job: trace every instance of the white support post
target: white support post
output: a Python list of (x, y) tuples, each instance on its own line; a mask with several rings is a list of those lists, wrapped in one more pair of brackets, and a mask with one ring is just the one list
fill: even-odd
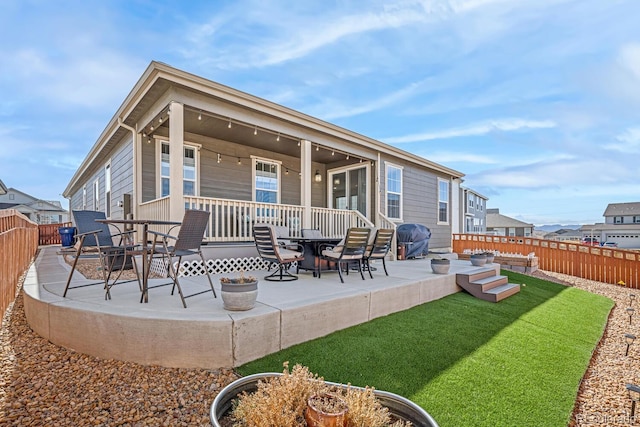
[(170, 151), (169, 155), (170, 169), (170, 187), (169, 191), (170, 197), (170, 216), (169, 220), (176, 221), (181, 221), (184, 215), (183, 173), (184, 139), (184, 105), (173, 101), (170, 103), (169, 126), (169, 143)]
[(311, 220), (311, 204), (312, 196), (311, 198), (312, 178), (312, 160), (311, 162), (312, 147), (311, 142), (307, 140), (301, 140), (300, 153), (300, 163), (301, 177), (300, 181), (301, 189), (301, 200), (300, 202), (304, 209), (303, 212), (302, 224), (301, 228), (311, 228), (312, 225)]

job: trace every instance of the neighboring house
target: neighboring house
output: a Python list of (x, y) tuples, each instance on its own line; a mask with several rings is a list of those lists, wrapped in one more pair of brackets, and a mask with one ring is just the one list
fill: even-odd
[(487, 214), (486, 210), (486, 206), (488, 199), (487, 197), (467, 187), (461, 186), (460, 193), (460, 214), (461, 212), (460, 223), (463, 226), (462, 233), (475, 233), (484, 234), (487, 230), (486, 218)]
[(487, 209), (487, 214), (486, 218), (487, 224), (487, 233), (504, 236), (510, 236), (531, 237), (533, 234), (534, 225), (517, 220), (499, 213), (499, 209), (495, 208), (491, 209)]
[(597, 239), (601, 242), (613, 242), (617, 243), (619, 248), (640, 248), (640, 202), (631, 202), (627, 203), (613, 203), (608, 205), (603, 215), (605, 219), (605, 223), (600, 223), (583, 225), (580, 230), (583, 237), (593, 237)]
[(343, 235), (349, 226), (393, 227), (401, 223), (421, 223), (432, 231), (430, 247), (451, 247), (452, 230), (458, 230), (458, 196), (462, 173), (338, 126), (158, 62), (152, 62), (113, 116), (62, 194), (70, 200), (70, 209), (90, 209), (104, 211), (110, 218), (153, 218), (181, 221), (185, 208), (207, 209), (212, 213), (210, 225), (203, 239), (207, 242), (252, 242), (251, 224), (265, 222), (288, 227), (291, 235), (298, 236), (301, 228), (318, 228), (327, 236)]
[(7, 193), (7, 189), (1, 179), (0, 181), (0, 195), (3, 195)]
[(559, 229), (554, 232), (544, 234), (542, 238), (547, 240), (564, 241), (569, 241), (580, 242), (583, 235), (580, 230), (572, 229)]
[(0, 182), (0, 189), (5, 188), (4, 193), (0, 193), (0, 210), (9, 209), (15, 209), (26, 216), (33, 221), (39, 224), (51, 224), (67, 222), (69, 217), (68, 212), (64, 209), (59, 201), (47, 201), (38, 199), (13, 188), (7, 188)]

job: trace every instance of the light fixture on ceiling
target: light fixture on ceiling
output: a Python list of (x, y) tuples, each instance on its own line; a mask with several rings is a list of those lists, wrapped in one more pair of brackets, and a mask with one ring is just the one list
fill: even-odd
[(320, 170), (316, 170), (314, 178), (315, 180), (315, 182), (321, 182), (322, 180), (322, 176), (319, 171)]

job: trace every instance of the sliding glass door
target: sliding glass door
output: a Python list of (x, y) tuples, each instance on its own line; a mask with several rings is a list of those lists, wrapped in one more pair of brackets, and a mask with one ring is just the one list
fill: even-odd
[(369, 219), (369, 208), (368, 185), (370, 173), (368, 165), (360, 166), (332, 170), (328, 172), (329, 176), (328, 184), (329, 204), (329, 208), (339, 209), (356, 210)]

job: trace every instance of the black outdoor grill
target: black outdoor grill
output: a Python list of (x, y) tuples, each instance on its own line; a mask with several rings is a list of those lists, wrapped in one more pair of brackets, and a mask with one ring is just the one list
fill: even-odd
[(404, 256), (407, 259), (426, 256), (428, 253), (429, 240), (431, 236), (431, 230), (422, 224), (415, 224), (409, 223), (398, 226), (397, 231), (397, 240), (399, 245), (404, 247), (405, 251)]

